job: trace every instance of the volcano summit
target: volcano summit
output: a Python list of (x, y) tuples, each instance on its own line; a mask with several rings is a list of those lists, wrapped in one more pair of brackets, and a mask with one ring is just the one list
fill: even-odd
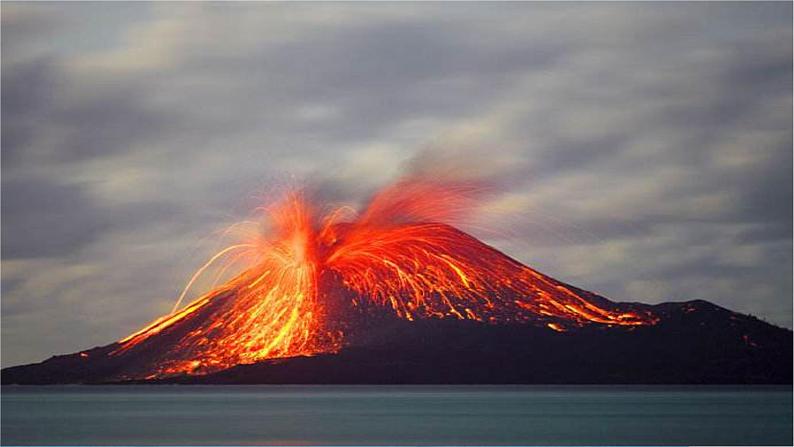
[[(360, 215), (346, 206), (321, 214), (299, 190), (288, 191), (274, 205), (262, 208), (266, 219), (239, 223), (228, 230), (241, 236), (240, 241), (221, 250), (196, 272), (171, 313), (113, 344), (2, 371), (3, 384), (140, 382), (215, 383), (792, 383), (792, 332), (702, 301), (663, 304), (619, 303), (555, 280), (524, 265), (450, 225), (474, 205), (478, 189), (467, 183), (407, 180), (379, 192)], [(221, 262), (216, 279), (237, 268), (236, 275), (181, 309), (182, 300), (196, 279)]]

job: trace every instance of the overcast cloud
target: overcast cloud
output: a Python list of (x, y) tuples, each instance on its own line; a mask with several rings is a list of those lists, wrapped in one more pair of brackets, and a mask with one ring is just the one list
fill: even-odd
[(2, 3), (2, 359), (4, 367), (113, 342), (169, 310), (186, 278), (212, 250), (212, 232), (245, 214), (264, 188), (288, 179), (311, 179), (345, 200), (360, 200), (407, 169), (431, 171), (442, 161), (464, 164), (495, 181), (499, 189), (486, 206), (494, 231), (472, 232), (516, 258), (552, 276), (619, 301), (657, 302), (700, 298), (783, 325), (792, 326), (792, 3), (511, 3), (507, 4), (271, 3)]

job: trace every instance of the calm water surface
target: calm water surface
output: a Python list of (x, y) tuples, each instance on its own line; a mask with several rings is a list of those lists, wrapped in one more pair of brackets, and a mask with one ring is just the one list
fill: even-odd
[(559, 445), (570, 444), (731, 445), (792, 444), (792, 387), (544, 386), (117, 386), (7, 387), (2, 388), (2, 445), (37, 444), (99, 445), (104, 444), (503, 444)]

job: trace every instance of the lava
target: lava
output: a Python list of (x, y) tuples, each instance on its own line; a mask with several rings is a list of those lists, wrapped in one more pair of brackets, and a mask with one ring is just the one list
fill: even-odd
[[(148, 346), (156, 354), (138, 371), (129, 372), (130, 377), (160, 377), (179, 373), (204, 374), (237, 365), (267, 359), (337, 352), (346, 344), (346, 325), (339, 322), (353, 317), (349, 314), (365, 307), (384, 308), (400, 319), (447, 318), (473, 320), (489, 324), (533, 323), (564, 333), (568, 328), (590, 324), (619, 325), (653, 325), (658, 319), (646, 311), (638, 311), (564, 284), (531, 269), (452, 226), (476, 206), (481, 187), (470, 183), (420, 180), (403, 180), (377, 193), (360, 214), (345, 206), (321, 213), (299, 188), (291, 191), (271, 205), (260, 209), (268, 226), (264, 231), (260, 222), (245, 222), (235, 226), (243, 235), (242, 240), (217, 252), (196, 272), (177, 301), (172, 312), (122, 340), (112, 355), (132, 355)], [(232, 267), (243, 271), (181, 309), (182, 300), (198, 278), (219, 265), (221, 273)]]

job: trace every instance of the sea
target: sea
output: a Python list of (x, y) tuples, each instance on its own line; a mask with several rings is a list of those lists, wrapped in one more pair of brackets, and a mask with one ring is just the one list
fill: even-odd
[(1, 445), (439, 445), (792, 445), (792, 386), (325, 386), (233, 386), (133, 385), (125, 386), (2, 386)]

